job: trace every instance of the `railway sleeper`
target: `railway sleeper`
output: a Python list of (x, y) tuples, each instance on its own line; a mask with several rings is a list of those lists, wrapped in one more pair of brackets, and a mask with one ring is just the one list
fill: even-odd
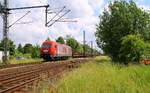
[(20, 73), (27, 71), (29, 71), (31, 69), (38, 68), (38, 66), (34, 65), (36, 66), (23, 67), (16, 68), (12, 68), (8, 69), (0, 70), (0, 76), (5, 75), (5, 74), (10, 75)]
[(33, 70), (27, 72), (21, 73), (16, 74), (8, 76), (4, 76), (4, 77), (0, 79), (1, 82), (5, 80), (6, 80), (18, 77), (22, 75), (31, 74), (35, 72), (37, 72), (41, 70), (37, 69), (35, 70), (31, 71)]
[(24, 86), (25, 85), (31, 83), (36, 80), (40, 78), (38, 77), (33, 79), (32, 79), (25, 82), (23, 82), (14, 86), (10, 87), (9, 87), (6, 89), (0, 91), (0, 93), (3, 93), (11, 91), (12, 93), (12, 91), (16, 91), (16, 89), (17, 89)]
[(39, 77), (38, 73), (37, 75), (31, 75), (33, 76), (29, 75), (31, 76), (28, 75), (16, 78), (2, 82), (2, 85), (6, 86), (9, 85), (14, 84), (20, 82), (25, 81), (29, 79), (36, 78), (34, 77)]

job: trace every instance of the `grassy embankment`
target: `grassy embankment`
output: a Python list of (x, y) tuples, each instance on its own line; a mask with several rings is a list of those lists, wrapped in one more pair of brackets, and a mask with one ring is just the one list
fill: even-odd
[[(121, 65), (115, 65), (111, 64), (108, 58), (104, 57), (100, 57), (93, 60), (88, 63), (82, 65), (80, 68), (76, 69), (71, 72), (65, 74), (55, 85), (56, 86), (53, 85), (55, 92), (53, 93), (150, 93), (150, 66), (138, 65), (125, 66)], [(45, 93), (46, 89), (47, 89), (47, 93), (52, 93), (50, 89), (45, 87), (44, 92)]]
[[(40, 62), (44, 60), (42, 59), (31, 59), (33, 58), (25, 59), (18, 60), (14, 58), (12, 59), (11, 59), (7, 62), (10, 64), (16, 64), (29, 63)], [(1, 63), (0, 61), (0, 65), (3, 65), (2, 61)]]
[(12, 59), (10, 59), (9, 62), (11, 64), (15, 64), (28, 63), (40, 62), (44, 60), (40, 59), (31, 59), (33, 58), (25, 59), (17, 60), (14, 58)]
[(21, 57), (17, 59), (17, 57), (11, 57), (10, 58), (9, 63), (11, 64), (15, 64), (28, 63), (40, 62), (44, 60), (40, 58), (33, 58), (32, 59), (31, 54), (20, 54), (18, 57)]
[[(31, 54), (21, 54), (16, 57), (14, 56), (10, 56), (8, 62), (8, 64), (15, 64), (28, 63), (40, 62), (44, 60), (41, 58), (33, 58), (32, 59)], [(0, 60), (0, 65), (4, 65), (3, 64)], [(18, 57), (18, 58), (17, 59), (17, 57)]]

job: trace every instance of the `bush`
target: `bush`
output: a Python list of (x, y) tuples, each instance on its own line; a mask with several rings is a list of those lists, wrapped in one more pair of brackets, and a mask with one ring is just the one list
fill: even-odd
[[(129, 46), (126, 46), (122, 48), (122, 45), (124, 45), (122, 42), (122, 38), (127, 36), (130, 35), (136, 35), (140, 34), (143, 39), (143, 40), (139, 40), (135, 39), (136, 41), (137, 42), (141, 42), (139, 43), (144, 44), (143, 41), (149, 42), (150, 40), (150, 29), (149, 31), (150, 25), (150, 13), (149, 13), (138, 7), (134, 1), (132, 0), (113, 0), (113, 2), (110, 2), (109, 7), (108, 5), (108, 10), (104, 10), (103, 14), (99, 16), (99, 24), (97, 24), (96, 38), (98, 46), (102, 49), (103, 49), (104, 53), (108, 55), (112, 58), (113, 62), (120, 62), (122, 63), (122, 57), (120, 60), (120, 50), (124, 52), (124, 56), (122, 52), (121, 55), (124, 59), (123, 61), (127, 61), (126, 58), (130, 58), (129, 61), (139, 61), (140, 56), (141, 57), (143, 50), (142, 45), (135, 43), (131, 45), (134, 45), (134, 49), (137, 45), (137, 47), (133, 53), (129, 53), (128, 54), (128, 50), (123, 50), (124, 49), (125, 49)], [(129, 48), (130, 52), (133, 50), (130, 49)], [(140, 53), (137, 51), (140, 50)], [(125, 42), (126, 44), (128, 43), (126, 42)], [(125, 52), (127, 51), (127, 53)], [(132, 56), (132, 60), (131, 58)], [(132, 40), (131, 41), (132, 43)], [(133, 55), (130, 55), (131, 54)], [(127, 57), (124, 57), (125, 56)], [(135, 57), (137, 58), (134, 58)]]
[(146, 43), (146, 48), (144, 52), (144, 54), (142, 58), (145, 59), (150, 59), (150, 43)]
[(40, 58), (40, 47), (41, 46), (37, 45), (33, 48), (32, 52), (31, 56), (33, 57), (31, 58)]
[(138, 35), (129, 35), (124, 37), (123, 36), (121, 46), (120, 53), (119, 58), (120, 56), (120, 61), (124, 62), (122, 63), (135, 62), (140, 62), (140, 60), (144, 54), (144, 53), (146, 49), (146, 44), (143, 39), (140, 39), (142, 38)]

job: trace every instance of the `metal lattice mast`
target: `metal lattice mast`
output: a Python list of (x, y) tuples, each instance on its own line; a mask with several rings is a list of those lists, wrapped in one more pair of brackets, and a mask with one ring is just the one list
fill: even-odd
[[(65, 20), (59, 20), (68, 13), (71, 11), (69, 10), (67, 11), (58, 18), (55, 20), (53, 20), (53, 17), (49, 22), (47, 18), (48, 17), (47, 13), (48, 15), (48, 9), (49, 5), (35, 6), (23, 7), (13, 8), (9, 8), (8, 0), (4, 0), (4, 4), (2, 6), (0, 3), (0, 13), (2, 14), (3, 20), (3, 42), (4, 46), (3, 44), (4, 52), (3, 61), (6, 65), (8, 60), (8, 59), (7, 55), (8, 56), (7, 52), (8, 50), (8, 34), (7, 36), (10, 27), (14, 25), (15, 24), (25, 16), (30, 12), (28, 12), (23, 16), (17, 20), (12, 24), (9, 26), (8, 17), (10, 11), (19, 10), (29, 9), (38, 8), (43, 8), (44, 6), (45, 10), (45, 26), (48, 27), (52, 26), (55, 22), (76, 22), (78, 21), (73, 21), (67, 20), (69, 21)], [(58, 13), (57, 12), (56, 16), (54, 16), (54, 18), (59, 15), (62, 11), (63, 9)]]
[(8, 0), (4, 0), (4, 4), (3, 9), (4, 7), (3, 12), (3, 37), (4, 51), (3, 62), (6, 63), (7, 63), (8, 57), (7, 57), (8, 43), (8, 34), (7, 36), (8, 32), (8, 14), (9, 14), (7, 10), (8, 6)]
[(93, 41), (91, 41), (91, 57), (93, 57)]
[(86, 44), (85, 37), (85, 31), (83, 31), (83, 55), (85, 58), (85, 42)]

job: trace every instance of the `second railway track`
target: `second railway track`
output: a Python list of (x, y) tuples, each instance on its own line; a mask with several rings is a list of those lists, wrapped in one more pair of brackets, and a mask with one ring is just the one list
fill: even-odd
[(48, 76), (48, 77), (52, 77), (63, 71), (68, 69), (69, 68), (75, 67), (79, 65), (81, 63), (83, 63), (88, 60), (86, 59), (77, 59), (73, 60), (69, 61), (71, 60), (69, 60), (57, 62), (38, 64), (22, 66), (10, 68), (2, 69), (0, 69), (0, 93), (3, 93), (12, 92), (23, 87), (28, 84), (33, 83), (33, 81), (34, 81), (38, 80), (42, 78), (42, 74), (44, 74)]

